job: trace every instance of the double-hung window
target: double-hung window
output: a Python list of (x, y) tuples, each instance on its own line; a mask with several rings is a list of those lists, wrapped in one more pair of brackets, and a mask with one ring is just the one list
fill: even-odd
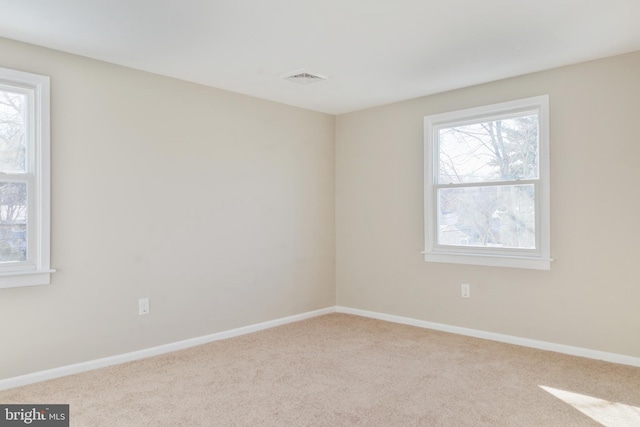
[(0, 68), (0, 288), (50, 284), (50, 215), (49, 104), (49, 77)]
[(539, 269), (550, 269), (550, 216), (548, 95), (469, 109), (427, 116), (425, 123), (425, 261)]

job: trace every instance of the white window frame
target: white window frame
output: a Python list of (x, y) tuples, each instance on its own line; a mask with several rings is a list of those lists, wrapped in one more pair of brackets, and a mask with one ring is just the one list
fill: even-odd
[[(550, 270), (552, 260), (550, 256), (550, 165), (549, 142), (549, 95), (543, 95), (534, 97), (427, 116), (424, 119), (424, 184), (425, 262), (435, 262), (546, 270)], [(515, 181), (515, 183), (534, 183), (536, 190), (535, 204), (536, 208), (536, 250), (452, 246), (437, 245), (437, 175), (439, 170), (438, 157), (438, 129), (447, 125), (496, 119), (516, 113), (527, 111), (537, 111), (539, 120), (539, 179)]]
[[(26, 262), (0, 264), (0, 288), (6, 288), (50, 284), (50, 276), (55, 270), (50, 269), (50, 81), (49, 77), (10, 69), (0, 68), (0, 83), (17, 89), (27, 94), (29, 100), (28, 117), (26, 173), (16, 174), (13, 179), (26, 181), (28, 186), (28, 202), (27, 225), (28, 254)], [(12, 174), (0, 173), (0, 179), (12, 181)]]

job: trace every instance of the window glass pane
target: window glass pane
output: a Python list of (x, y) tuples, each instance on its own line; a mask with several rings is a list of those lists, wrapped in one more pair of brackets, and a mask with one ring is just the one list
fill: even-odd
[(26, 139), (27, 120), (26, 122), (27, 95), (10, 91), (0, 87), (0, 172), (11, 173), (20, 173), (25, 172)]
[(519, 116), (484, 122), (446, 127), (438, 129), (438, 157), (439, 169), (438, 180), (439, 184), (489, 182), (494, 181), (509, 181), (521, 179), (538, 179), (538, 114), (529, 112)]
[(485, 186), (461, 188), (442, 188), (438, 190), (437, 244), (442, 245), (529, 249), (535, 249), (535, 186), (531, 184), (521, 185)]
[(22, 182), (0, 182), (0, 262), (6, 262), (27, 261), (27, 184)]

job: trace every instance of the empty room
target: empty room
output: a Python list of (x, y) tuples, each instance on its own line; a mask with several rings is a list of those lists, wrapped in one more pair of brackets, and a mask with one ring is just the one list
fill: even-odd
[(640, 199), (640, 3), (636, 0), (489, 1), (278, 0), (90, 1), (0, 0), (0, 426), (640, 426), (640, 281), (637, 276)]

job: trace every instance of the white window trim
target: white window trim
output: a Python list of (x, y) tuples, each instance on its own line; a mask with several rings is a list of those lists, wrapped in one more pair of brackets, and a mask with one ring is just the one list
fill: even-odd
[[(534, 97), (427, 116), (424, 119), (424, 200), (425, 262), (435, 262), (546, 270), (550, 270), (553, 259), (550, 256), (550, 177), (549, 128), (549, 95), (543, 95)], [(437, 178), (435, 173), (438, 169), (437, 147), (434, 140), (434, 133), (438, 126), (448, 123), (504, 115), (514, 112), (535, 110), (539, 111), (539, 182), (536, 194), (536, 239), (538, 247), (535, 251), (517, 250), (493, 250), (489, 248), (460, 247), (444, 248), (436, 245), (436, 220), (437, 210), (435, 188)]]
[(56, 271), (50, 268), (50, 77), (10, 69), (0, 68), (0, 81), (9, 85), (21, 86), (33, 90), (33, 112), (31, 118), (33, 122), (32, 128), (34, 141), (30, 142), (33, 152), (30, 165), (35, 172), (34, 190), (29, 193), (30, 203), (34, 202), (34, 209), (29, 208), (34, 217), (28, 224), (29, 243), (35, 246), (35, 252), (30, 252), (30, 259), (28, 263), (18, 263), (14, 266), (4, 266), (0, 271), (0, 288), (7, 288), (24, 286), (45, 285), (50, 284), (50, 275)]

